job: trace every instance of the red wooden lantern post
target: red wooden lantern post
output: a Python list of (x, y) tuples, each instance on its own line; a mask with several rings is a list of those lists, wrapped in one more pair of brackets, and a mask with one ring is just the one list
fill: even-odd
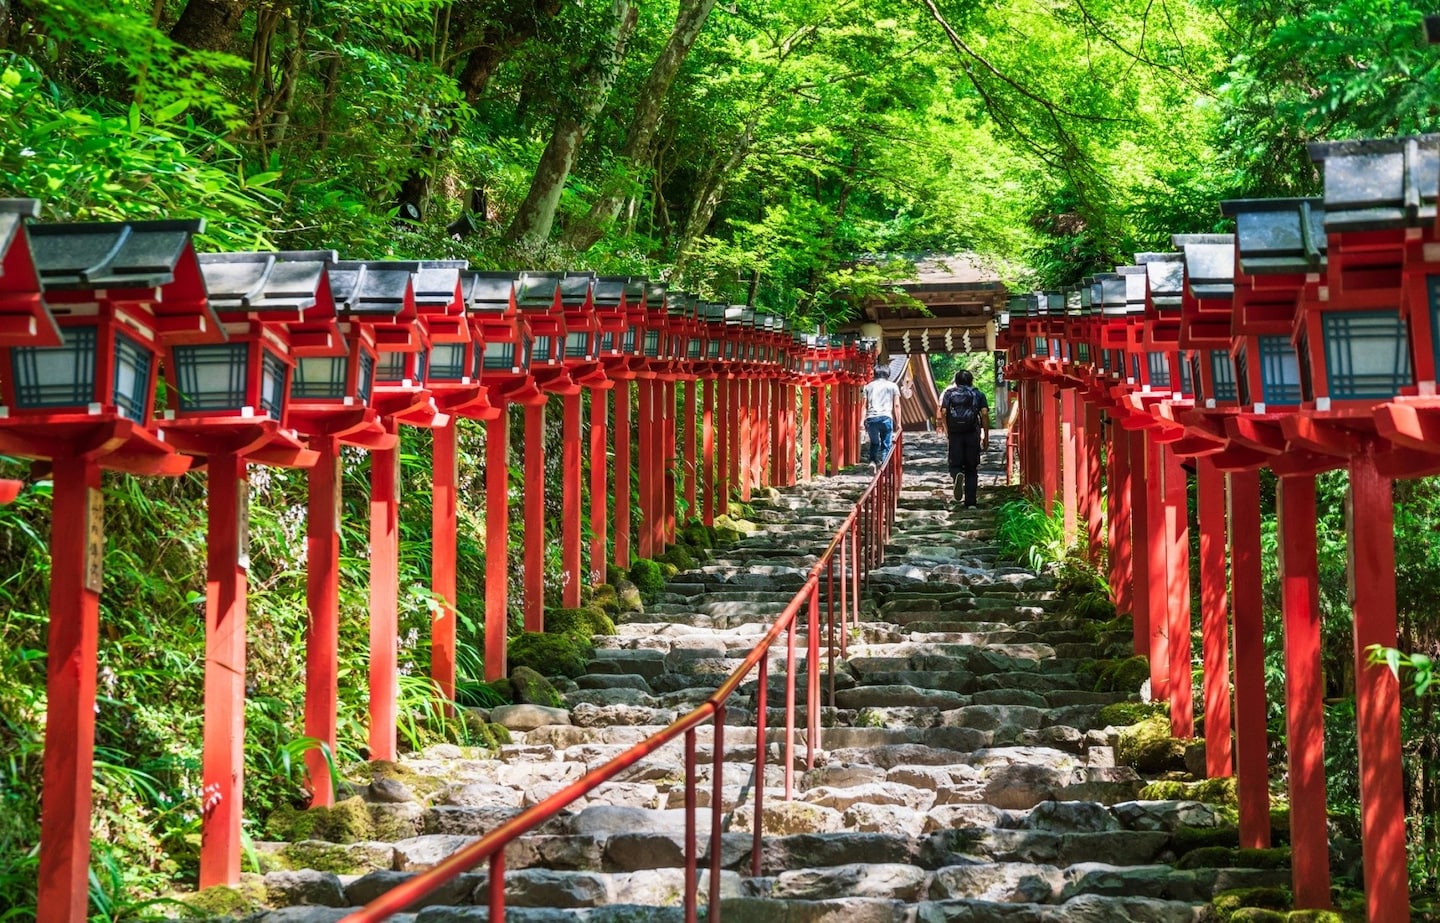
[[(199, 343), (223, 340), (225, 332), (208, 306), (191, 239), (204, 222), (149, 222), (20, 226), (37, 209), (33, 202), (9, 200), (0, 209), (0, 247), (4, 258), (5, 344), (0, 363), (0, 453), (52, 460), (53, 499), (46, 719), (37, 919), (43, 923), (82, 923), (87, 917), (99, 604), (103, 570), (103, 504), (100, 479), (101, 467), (141, 474), (180, 474), (191, 464), (150, 431), (159, 347), (179, 342)], [(37, 277), (45, 296), (43, 307), (34, 298)]]
[[(625, 501), (624, 511), (628, 518), (628, 488), (629, 484), (628, 443), (630, 365), (638, 348), (630, 328), (631, 305), (644, 299), (644, 279), (601, 276), (594, 281), (591, 298), (599, 331), (598, 356), (606, 381), (591, 388), (590, 473), (590, 509), (591, 531), (590, 579), (597, 584), (605, 581), (609, 542), (608, 509), (610, 455), (607, 450), (608, 394), (613, 389), (616, 396), (616, 471), (614, 481), (616, 497), (616, 515), (618, 520), (622, 493)], [(622, 477), (618, 462), (621, 449), (620, 422), (623, 415), (625, 423), (624, 449), (627, 461)], [(628, 527), (617, 521), (615, 539), (618, 545), (622, 530), (627, 538), (625, 554), (628, 566)]]
[(239, 882), (241, 862), (248, 549), (248, 462), (296, 466), (314, 465), (316, 457), (286, 425), (289, 382), (295, 352), (287, 322), (302, 319), (309, 329), (301, 338), (297, 354), (305, 354), (307, 342), (322, 353), (337, 336), (327, 274), (335, 253), (325, 252), (204, 254), (199, 258), (211, 308), (217, 312), (228, 337), (224, 343), (170, 346), (163, 357), (171, 405), (159, 427), (167, 442), (181, 452), (206, 458), (208, 505), (205, 706), (202, 788), (203, 811), (199, 887)]
[(1434, 254), (1439, 137), (1426, 137), (1311, 145), (1311, 155), (1323, 164), (1328, 264), (1315, 298), (1305, 297), (1295, 322), (1304, 400), (1302, 412), (1284, 425), (1291, 443), (1338, 458), (1349, 469), (1349, 574), (1354, 623), (1357, 728), (1360, 758), (1362, 840), (1368, 917), (1386, 923), (1409, 920), (1398, 679), (1388, 668), (1368, 662), (1371, 646), (1394, 647), (1397, 642), (1392, 478), (1425, 476), (1440, 470), (1434, 446), (1418, 439), (1434, 416), (1435, 344), (1429, 254)]
[(432, 487), (432, 588), (440, 607), (431, 616), (431, 677), (444, 704), (453, 700), (456, 686), (457, 612), (456, 578), (458, 511), (458, 454), (456, 417), (493, 421), (499, 417), (499, 410), (490, 403), (487, 389), (480, 382), (484, 335), (472, 310), (480, 293), (480, 277), (457, 260), (464, 316), (452, 319), (432, 318), (429, 324), (432, 343), (426, 365), (426, 387), (440, 412), (432, 423), (433, 480)]
[(638, 493), (641, 522), (637, 552), (641, 558), (654, 558), (663, 551), (663, 504), (661, 497), (663, 478), (660, 463), (662, 447), (659, 415), (662, 402), (657, 380), (669, 362), (669, 329), (665, 285), (651, 284), (647, 286), (645, 323), (642, 344), (642, 360), (637, 370), (638, 472)]
[[(517, 305), (531, 335), (529, 374), (541, 392), (525, 404), (524, 463), (525, 488), (524, 492), (523, 605), (524, 627), (527, 632), (544, 631), (546, 526), (545, 505), (545, 407), (548, 393), (566, 398), (578, 396), (581, 385), (572, 378), (567, 368), (565, 354), (567, 335), (565, 309), (560, 292), (560, 277), (553, 274), (522, 273), (517, 284)], [(578, 440), (578, 417), (576, 413), (576, 436)], [(589, 299), (587, 282), (585, 300)]]
[[(27, 219), (38, 217), (41, 203), (33, 199), (0, 199), (0, 346), (59, 344), (59, 332), (41, 297), (39, 280), (35, 270), (24, 225)], [(0, 479), (0, 506), (13, 502), (24, 488), (22, 480)]]
[(508, 586), (509, 498), (508, 405), (543, 399), (530, 373), (531, 341), (529, 329), (519, 312), (515, 296), (519, 274), (503, 272), (480, 272), (475, 275), (474, 293), (469, 305), (482, 342), (479, 378), (496, 413), (487, 424), (485, 505), (486, 513), (485, 645), (484, 658), (486, 681), (506, 676), (509, 603)]
[(703, 473), (700, 478), (703, 495), (702, 522), (708, 526), (713, 524), (714, 517), (721, 506), (716, 495), (721, 479), (717, 471), (716, 421), (718, 408), (716, 400), (717, 389), (723, 387), (723, 365), (721, 361), (724, 346), (726, 306), (722, 303), (705, 303), (701, 308), (703, 353), (704, 361), (695, 366), (703, 384), (703, 395), (701, 411), (700, 458)]

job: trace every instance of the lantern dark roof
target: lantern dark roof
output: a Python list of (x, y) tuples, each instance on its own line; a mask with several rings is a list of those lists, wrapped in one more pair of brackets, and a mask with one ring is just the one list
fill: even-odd
[(597, 278), (595, 273), (587, 271), (572, 271), (564, 273), (559, 283), (562, 305), (571, 308), (581, 308), (593, 303), (593, 291)]
[(1183, 295), (1184, 275), (1184, 259), (1181, 253), (1144, 253), (1136, 254), (1136, 263), (1145, 267), (1147, 275), (1151, 302), (1158, 309), (1179, 309)]
[(20, 231), (26, 219), (38, 217), (40, 210), (40, 200), (30, 199), (0, 198), (0, 276), (3, 276), (3, 260), (13, 243), (20, 235)]
[(1099, 306), (1094, 304), (1093, 296), (1094, 292), (1093, 281), (1088, 276), (1076, 286), (1076, 290), (1080, 309), (1082, 314), (1089, 314), (1094, 313), (1094, 309)]
[(1103, 313), (1107, 315), (1124, 315), (1126, 311), (1126, 277), (1116, 273), (1099, 273), (1092, 277), (1092, 305), (1096, 300), (1096, 293)]
[(468, 267), (468, 262), (463, 260), (431, 260), (420, 262), (419, 268), (413, 275), (412, 283), (417, 307), (427, 313), (451, 313), (447, 310), (456, 305), (458, 295), (463, 304), (464, 296), (460, 273)]
[(647, 280), (644, 284), (643, 288), (645, 300), (645, 304), (652, 309), (657, 309), (662, 305), (667, 286), (664, 282), (654, 282)]
[(726, 306), (724, 303), (712, 302), (705, 302), (701, 304), (701, 312), (705, 320), (712, 323), (723, 322), (725, 318)]
[(1145, 308), (1148, 287), (1148, 274), (1146, 268), (1140, 265), (1118, 266), (1115, 272), (1124, 279), (1126, 314), (1142, 314)]
[(206, 253), (197, 255), (210, 304), (219, 313), (238, 313), (279, 311), (301, 313), (323, 302), (331, 305), (327, 269), (338, 261), (335, 251), (308, 251)]
[(683, 317), (688, 315), (688, 308), (689, 300), (692, 296), (688, 293), (677, 291), (671, 291), (666, 293), (664, 300), (666, 312), (669, 316)]
[(1323, 165), (1325, 226), (1331, 232), (1375, 230), (1420, 226), (1435, 221), (1437, 184), (1440, 179), (1440, 134), (1400, 138), (1313, 143), (1309, 147), (1311, 158)]
[(562, 278), (560, 273), (524, 272), (520, 274), (516, 294), (516, 302), (521, 309), (534, 309), (538, 308), (549, 309), (554, 305), (556, 291)]
[(515, 286), (520, 274), (512, 272), (480, 271), (474, 273), (473, 286), (470, 299), (472, 310), (503, 312), (510, 308)]
[(418, 262), (396, 261), (341, 261), (330, 269), (330, 281), (338, 312), (356, 315), (373, 315), (386, 319), (396, 318), (408, 312), (413, 314), (415, 306), (413, 276), (421, 268)]
[(1172, 242), (1184, 255), (1186, 278), (1191, 294), (1197, 298), (1229, 298), (1233, 295), (1235, 260), (1235, 240), (1233, 235), (1223, 234), (1193, 234), (1189, 235), (1173, 235)]
[(591, 298), (594, 304), (601, 307), (615, 308), (624, 303), (634, 307), (644, 295), (645, 279), (625, 276), (597, 276), (594, 281)]
[(1044, 293), (1040, 296), (1041, 308), (1041, 313), (1051, 316), (1059, 316), (1065, 314), (1065, 296), (1063, 292), (1053, 291)]
[(1222, 213), (1236, 219), (1236, 243), (1239, 265), (1248, 276), (1321, 272), (1325, 268), (1327, 240), (1324, 211), (1320, 199), (1312, 198), (1234, 200), (1222, 202)]
[(203, 232), (204, 219), (127, 222), (34, 224), (28, 228), (35, 267), (44, 288), (61, 290), (156, 288), (174, 282), (177, 266), (191, 244), (192, 235)]

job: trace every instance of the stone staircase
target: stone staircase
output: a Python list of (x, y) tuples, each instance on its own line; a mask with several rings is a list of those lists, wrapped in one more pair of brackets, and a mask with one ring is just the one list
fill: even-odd
[[(823, 708), (821, 744), (814, 769), (804, 769), (804, 676), (797, 676), (796, 798), (783, 801), (784, 647), (778, 644), (771, 658), (761, 876), (751, 878), (755, 682), (742, 686), (727, 712), (720, 918), (729, 921), (869, 923), (1123, 921), (1166, 923), (1200, 920), (1212, 895), (1226, 889), (1288, 885), (1286, 869), (1245, 867), (1245, 854), (1210, 847), (1234, 843), (1233, 810), (1197, 801), (1139, 800), (1145, 779), (1116, 761), (1117, 728), (1104, 726), (1100, 710), (1135, 693), (1094, 691), (1093, 661), (1127, 642), (1066, 614), (1052, 578), (1002, 563), (990, 543), (994, 510), (959, 511), (949, 494), (941, 441), (908, 435), (901, 511), (885, 564), (873, 573), (862, 620), (834, 674), (834, 705)], [(701, 701), (736, 666), (787, 602), (870, 476), (860, 469), (755, 503), (763, 528), (671, 582), (659, 601), (618, 624), (618, 635), (597, 639), (596, 660), (565, 696), (569, 721), (518, 732), (497, 754), (441, 745), (409, 759), (361, 791), (379, 841), (258, 846), (280, 869), (246, 882), (275, 909), (246, 918), (267, 923), (327, 923), (442, 858), (649, 735)], [(507, 851), (508, 918), (519, 921), (681, 921), (685, 770), (679, 742), (634, 766)], [(483, 868), (395, 920), (436, 923), (486, 920)], [(710, 829), (711, 729), (698, 731), (699, 845), (705, 868)], [(807, 670), (803, 635), (797, 644), (797, 672)], [(702, 870), (699, 885), (702, 904), (710, 886)]]

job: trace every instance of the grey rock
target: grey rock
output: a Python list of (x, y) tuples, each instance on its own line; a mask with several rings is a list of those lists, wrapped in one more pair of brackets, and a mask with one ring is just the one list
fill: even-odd
[(397, 842), (394, 846), (395, 850), (395, 863), (397, 871), (422, 871), (434, 866), (477, 839), (473, 837), (450, 835), (422, 835)]
[(597, 906), (611, 902), (614, 896), (614, 886), (608, 875), (588, 872), (567, 872), (536, 868), (518, 870), (506, 875), (506, 902), (517, 907), (572, 908)]
[[(364, 905), (413, 877), (417, 873), (392, 871), (375, 871), (358, 878), (345, 886), (344, 895), (347, 905)], [(442, 885), (429, 896), (418, 900), (407, 907), (406, 911), (414, 911), (433, 906), (457, 905), (468, 904), (481, 876), (470, 874), (463, 874)]]
[(605, 840), (614, 835), (625, 833), (684, 833), (685, 818), (683, 810), (652, 810), (592, 804), (575, 815), (570, 824), (571, 829), (576, 833), (591, 836), (599, 840)]
[(1112, 813), (1103, 806), (1091, 802), (1069, 801), (1047, 801), (1037, 805), (1027, 814), (1026, 823), (1029, 828), (1057, 832), (1101, 832), (1120, 829), (1120, 824)]
[(910, 901), (916, 899), (929, 874), (916, 866), (884, 863), (868, 863), (825, 868), (814, 868), (785, 872), (779, 875), (771, 891), (771, 897), (816, 900), (849, 897), (875, 897)]
[(403, 783), (391, 777), (380, 776), (373, 779), (366, 788), (365, 801), (375, 803), (408, 803), (416, 800), (413, 792)]
[(527, 731), (550, 725), (571, 725), (570, 715), (565, 709), (527, 704), (502, 706), (492, 709), (491, 720), (511, 730)]
[(993, 901), (1005, 903), (1048, 903), (1054, 901), (1063, 886), (1064, 880), (1060, 870), (1054, 866), (1019, 863), (984, 862), (975, 864), (949, 866), (935, 871), (928, 895), (933, 899), (964, 899)]
[(309, 870), (269, 872), (263, 877), (269, 903), (280, 905), (295, 905), (333, 908), (346, 906), (345, 897), (338, 876), (333, 873)]

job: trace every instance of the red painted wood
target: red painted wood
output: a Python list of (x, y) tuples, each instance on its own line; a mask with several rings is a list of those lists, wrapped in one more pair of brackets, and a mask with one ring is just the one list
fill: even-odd
[[(306, 636), (306, 683), (305, 734), (333, 752), (337, 737), (338, 677), (340, 504), (339, 440), (329, 435), (312, 437), (310, 445), (320, 456), (308, 476), (307, 575), (307, 602), (310, 618)], [(317, 748), (306, 751), (305, 759), (312, 806), (332, 806), (333, 788), (325, 755)]]
[(682, 412), (684, 465), (685, 478), (684, 483), (685, 507), (684, 519), (691, 520), (696, 519), (700, 511), (697, 507), (698, 490), (697, 433), (697, 393), (698, 381), (688, 379), (684, 384)]
[(525, 482), (523, 494), (524, 509), (523, 554), (523, 618), (525, 631), (539, 632), (544, 630), (544, 562), (547, 545), (545, 530), (545, 450), (544, 439), (545, 417), (545, 401), (541, 400), (525, 406), (524, 417), (524, 470)]
[[(1150, 552), (1150, 524), (1152, 519), (1149, 506), (1151, 494), (1147, 480), (1149, 472), (1144, 433), (1140, 431), (1119, 431), (1119, 438), (1127, 440), (1130, 474), (1129, 533), (1131, 549), (1129, 576), (1133, 622), (1133, 645), (1136, 653), (1151, 657), (1150, 600), (1151, 562), (1153, 558)], [(1155, 667), (1152, 662), (1151, 671), (1153, 680)]]
[(1130, 441), (1126, 433), (1112, 422), (1108, 429), (1110, 470), (1107, 487), (1107, 530), (1109, 535), (1110, 561), (1110, 588), (1118, 613), (1134, 613), (1132, 577), (1134, 548), (1131, 529), (1133, 481), (1130, 465)]
[(830, 419), (829, 434), (830, 439), (827, 460), (826, 473), (833, 476), (845, 465), (845, 458), (843, 454), (843, 433), (847, 425), (847, 419), (843, 409), (843, 400), (842, 393), (845, 385), (837, 384), (831, 386), (829, 396), (830, 400), (829, 415)]
[(1161, 446), (1164, 473), (1168, 633), (1168, 672), (1170, 680), (1169, 696), (1172, 736), (1187, 739), (1194, 736), (1194, 711), (1192, 673), (1192, 625), (1190, 573), (1190, 547), (1188, 517), (1188, 479), (1179, 456)]
[(202, 819), (199, 888), (239, 883), (242, 853), (241, 836), (244, 757), (247, 589), (246, 563), (241, 560), (240, 530), (249, 526), (239, 522), (240, 492), (247, 490), (245, 462), (235, 454), (224, 454), (207, 458), (207, 566), (206, 649), (202, 775)]
[(1088, 402), (1084, 402), (1083, 409), (1085, 423), (1084, 434), (1084, 469), (1086, 476), (1086, 494), (1088, 502), (1085, 508), (1085, 522), (1088, 541), (1088, 555), (1091, 562), (1098, 565), (1101, 558), (1105, 540), (1104, 521), (1104, 509), (1102, 503), (1102, 451), (1103, 437), (1099, 408)]
[[(396, 701), (398, 693), (398, 510), (398, 447), (371, 451), (369, 641), (369, 720), (368, 737), (369, 755), (372, 760), (395, 760), (397, 750)], [(399, 426), (389, 420), (386, 430), (395, 434)]]
[(1055, 386), (1047, 382), (1040, 382), (1039, 387), (1040, 423), (1039, 441), (1040, 455), (1038, 462), (1040, 468), (1039, 475), (1044, 507), (1047, 514), (1051, 513), (1058, 498), (1060, 470), (1059, 445), (1059, 412)]
[(507, 445), (509, 423), (508, 404), (501, 402), (498, 418), (486, 424), (486, 600), (484, 665), (487, 682), (507, 676), (508, 598), (508, 540), (509, 518), (508, 485), (509, 478)]
[(37, 923), (84, 923), (87, 919), (87, 883), (90, 852), (96, 676), (97, 671), (99, 593), (86, 588), (87, 526), (90, 510), (90, 492), (101, 490), (99, 466), (93, 461), (61, 457), (53, 462), (53, 506), (50, 549), (52, 564), (47, 656), (47, 696), (38, 888)]
[(1076, 393), (1072, 388), (1060, 391), (1060, 408), (1063, 523), (1066, 548), (1075, 542), (1077, 535), (1077, 519), (1081, 482), (1077, 468), (1079, 460), (1076, 405)]
[[(1170, 550), (1166, 527), (1166, 503), (1162, 449), (1145, 431), (1141, 431), (1141, 441), (1144, 445), (1145, 467), (1146, 519), (1136, 518), (1135, 526), (1146, 530), (1145, 547), (1148, 557), (1148, 578), (1144, 587), (1148, 592), (1149, 607), (1146, 621), (1149, 632), (1148, 648), (1150, 660), (1151, 692), (1156, 702), (1169, 700), (1171, 679), (1169, 645), (1170, 631), (1168, 569)], [(1142, 585), (1137, 582), (1135, 591), (1140, 594)]]
[(717, 432), (716, 487), (715, 509), (718, 516), (728, 514), (730, 490), (732, 484), (730, 458), (732, 450), (731, 441), (733, 430), (731, 423), (731, 397), (732, 393), (731, 380), (727, 377), (723, 377), (716, 381), (717, 394), (716, 425)]
[(748, 378), (740, 379), (739, 421), (739, 498), (741, 502), (747, 502), (751, 499), (754, 482), (754, 466), (755, 450), (754, 429), (755, 409), (754, 400), (755, 382)]
[(716, 508), (715, 496), (717, 480), (716, 475), (715, 416), (716, 380), (712, 378), (704, 378), (703, 384), (701, 439), (701, 450), (703, 505), (702, 515), (704, 524), (708, 526), (713, 524)]
[(1260, 535), (1261, 530), (1259, 476), (1256, 470), (1229, 473), (1228, 509), (1232, 586), (1236, 744), (1236, 763), (1240, 809), (1240, 845), (1245, 848), (1267, 848), (1270, 843), (1265, 681), (1264, 672), (1263, 613)]
[[(605, 582), (608, 538), (607, 526), (609, 479), (609, 456), (607, 450), (608, 422), (608, 390), (593, 390), (591, 394), (591, 422), (589, 446), (591, 544), (589, 562), (589, 581), (596, 585)], [(621, 382), (616, 387), (624, 387), (625, 383)]]
[(823, 385), (816, 389), (816, 429), (815, 436), (817, 451), (815, 470), (818, 476), (825, 476), (828, 472), (827, 462), (828, 446), (828, 413), (829, 401), (827, 391), (827, 387)]
[(1316, 485), (1314, 476), (1281, 477), (1277, 488), (1279, 563), (1283, 602), (1287, 747), (1288, 757), (1293, 892), (1296, 909), (1323, 909), (1331, 907), (1324, 757), (1323, 679), (1321, 669), (1321, 644), (1316, 543)]
[(582, 484), (584, 467), (581, 429), (582, 393), (563, 396), (562, 443), (562, 553), (562, 605), (568, 608), (580, 607), (581, 589), (585, 582), (582, 558)]
[(456, 609), (457, 505), (457, 428), (453, 416), (447, 423), (432, 428), (433, 452), (432, 536), (432, 589), (440, 608), (432, 615), (431, 634), (431, 676), (444, 700), (453, 700), (456, 680)]
[(812, 424), (813, 418), (812, 405), (813, 387), (800, 387), (799, 392), (800, 436), (799, 454), (800, 458), (800, 480), (807, 483), (812, 480)]
[(613, 563), (622, 570), (628, 570), (631, 565), (632, 516), (631, 512), (632, 482), (632, 421), (634, 417), (634, 396), (629, 382), (623, 380), (617, 384), (615, 413), (614, 454), (615, 459), (613, 531), (614, 535)]
[(1348, 504), (1350, 593), (1353, 600), (1357, 725), (1359, 750), (1363, 864), (1368, 918), (1372, 923), (1404, 923), (1410, 919), (1400, 734), (1398, 678), (1384, 665), (1369, 665), (1369, 646), (1396, 647), (1397, 621), (1395, 598), (1394, 515), (1391, 481), (1376, 470), (1374, 455), (1367, 452), (1350, 459), (1350, 491)]
[(782, 418), (780, 407), (781, 396), (776, 381), (767, 378), (764, 382), (763, 400), (764, 406), (761, 419), (766, 425), (763, 430), (764, 438), (764, 460), (763, 469), (768, 479), (767, 483), (777, 487), (783, 483), (779, 469), (778, 459), (780, 442), (779, 431)]
[(1200, 561), (1203, 681), (1207, 775), (1211, 778), (1229, 777), (1233, 772), (1232, 736), (1226, 546), (1226, 476), (1216, 468), (1212, 460), (1202, 457), (1197, 459), (1197, 508), (1200, 533), (1199, 544)]
[(665, 512), (663, 544), (673, 544), (676, 538), (678, 514), (678, 500), (682, 485), (678, 482), (679, 455), (677, 449), (678, 436), (677, 403), (677, 382), (667, 380), (664, 384), (664, 406), (663, 427), (664, 438), (663, 471), (665, 475), (662, 486), (662, 496)]
[(654, 427), (651, 415), (653, 408), (652, 394), (653, 382), (647, 379), (639, 379), (636, 384), (637, 400), (637, 428), (638, 506), (641, 523), (638, 529), (637, 548), (636, 553), (641, 558), (653, 558), (655, 553), (651, 537), (654, 512), (651, 507), (652, 493), (652, 474)]

